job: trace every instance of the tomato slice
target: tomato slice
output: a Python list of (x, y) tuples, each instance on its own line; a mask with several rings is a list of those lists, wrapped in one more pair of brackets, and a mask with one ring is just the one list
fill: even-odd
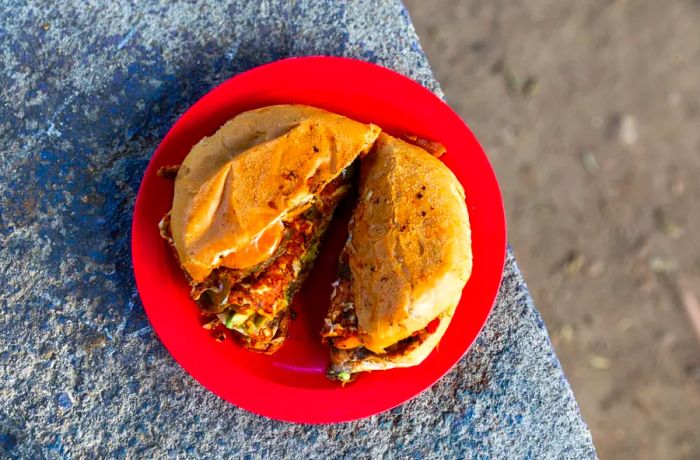
[(440, 318), (436, 318), (428, 324), (426, 328), (427, 331), (432, 334), (436, 331), (439, 326), (440, 322)]

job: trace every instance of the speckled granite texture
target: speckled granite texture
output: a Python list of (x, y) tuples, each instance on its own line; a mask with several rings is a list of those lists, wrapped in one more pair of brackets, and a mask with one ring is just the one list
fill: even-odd
[(0, 168), (0, 384), (0, 457), (47, 458), (203, 458), (241, 455), (254, 458), (371, 456), (429, 458), (595, 458), (591, 438), (550, 344), (547, 333), (510, 252), (498, 301), (488, 324), (469, 354), (448, 376), (416, 400), (384, 414), (350, 424), (316, 427), (286, 424), (254, 416), (218, 399), (191, 379), (168, 354), (149, 326), (135, 289), (129, 254), (129, 232), (134, 198), (147, 162), (162, 136), (183, 111), (212, 87), (237, 73), (263, 63), (293, 55), (322, 54), (352, 56), (385, 65), (411, 77), (440, 94), (403, 5), (393, 1), (324, 1), (263, 3), (243, 1), (86, 2), (73, 0), (48, 8), (41, 2), (4, 2), (0, 12)]

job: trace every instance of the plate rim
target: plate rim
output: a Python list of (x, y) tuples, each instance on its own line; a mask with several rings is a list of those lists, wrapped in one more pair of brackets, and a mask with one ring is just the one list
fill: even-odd
[[(480, 334), (489, 318), (495, 304), (501, 283), (507, 250), (507, 233), (505, 213), (501, 191), (493, 167), (489, 161), (484, 149), (466, 124), (447, 103), (430, 90), (408, 77), (383, 66), (351, 58), (331, 56), (307, 56), (286, 58), (261, 65), (236, 75), (216, 85), (194, 103), (175, 121), (152, 154), (143, 175), (136, 198), (133, 212), (131, 234), (131, 254), (135, 280), (140, 299), (152, 327), (163, 344), (174, 359), (183, 369), (203, 386), (216, 395), (242, 409), (266, 417), (293, 423), (316, 424), (347, 422), (364, 418), (386, 411), (403, 404), (418, 396), (440, 380), (453, 369), (469, 350)], [(270, 410), (270, 404), (255, 404), (223, 396), (210, 379), (205, 379), (195, 371), (189, 363), (183, 363), (177, 352), (159, 330), (142, 295), (142, 286), (143, 280), (139, 281), (139, 271), (136, 267), (143, 262), (137, 250), (137, 245), (141, 237), (137, 231), (137, 219), (139, 210), (143, 207), (143, 190), (148, 176), (154, 174), (155, 160), (164, 145), (177, 127), (191, 116), (196, 106), (220, 89), (234, 84), (242, 79), (249, 78), (261, 72), (276, 71), (279, 67), (292, 66), (299, 63), (317, 65), (332, 65), (364, 67), (366, 71), (383, 73), (391, 78), (397, 79), (414, 90), (426, 93), (444, 110), (461, 122), (462, 127), (470, 137), (470, 147), (475, 147), (483, 158), (486, 168), (483, 172), (495, 187), (494, 192), (498, 206), (495, 213), (499, 219), (498, 226), (500, 233), (497, 237), (502, 244), (502, 256), (496, 265), (500, 268), (496, 285), (492, 293), (489, 307), (477, 331), (464, 348), (459, 357), (422, 388), (400, 401), (369, 410), (362, 414), (352, 413), (308, 417), (289, 414), (284, 410)], [(318, 390), (294, 387), (294, 391), (311, 396), (317, 394)], [(270, 387), (289, 387), (274, 381)]]

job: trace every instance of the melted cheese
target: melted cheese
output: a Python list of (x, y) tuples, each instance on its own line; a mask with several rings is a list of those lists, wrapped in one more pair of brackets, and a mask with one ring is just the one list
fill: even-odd
[(342, 339), (335, 339), (333, 344), (336, 348), (341, 349), (349, 349), (356, 348), (362, 345), (362, 343), (359, 338), (360, 337), (356, 336), (352, 336)]
[(233, 269), (241, 269), (254, 266), (268, 259), (275, 251), (281, 242), (284, 232), (284, 226), (281, 221), (278, 221), (269, 227), (264, 231), (248, 246), (228, 254), (221, 260), (221, 265)]

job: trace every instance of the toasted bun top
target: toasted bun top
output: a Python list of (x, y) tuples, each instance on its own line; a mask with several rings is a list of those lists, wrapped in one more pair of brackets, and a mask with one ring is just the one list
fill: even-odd
[(171, 221), (172, 235), (182, 266), (195, 281), (203, 281), (220, 263), (221, 258), (250, 244), (266, 229), (284, 219), (288, 213), (309, 202), (322, 187), (332, 180), (360, 154), (368, 152), (380, 131), (377, 126), (364, 124), (317, 108), (299, 105), (276, 105), (242, 113), (227, 122), (210, 137), (206, 137), (196, 144), (182, 163), (176, 179)]
[(382, 133), (362, 165), (360, 194), (350, 227), (351, 236), (348, 243), (349, 263), (353, 281), (353, 291), (361, 341), (365, 347), (376, 353), (423, 328), (440, 314), (457, 305), (463, 288), (471, 274), (472, 260), (469, 223), (464, 190), (452, 172), (440, 161), (422, 149)]

